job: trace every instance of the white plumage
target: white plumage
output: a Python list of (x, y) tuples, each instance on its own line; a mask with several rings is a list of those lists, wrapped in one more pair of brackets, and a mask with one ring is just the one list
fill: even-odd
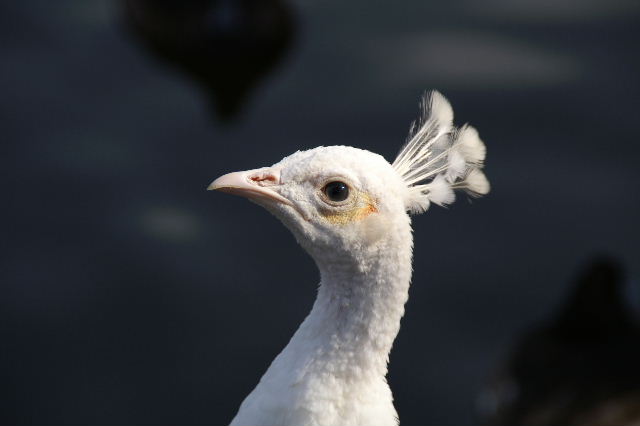
[(475, 128), (465, 125), (458, 129), (453, 126), (453, 111), (448, 101), (439, 92), (435, 91), (424, 95), (421, 104), (422, 114), (418, 120), (412, 124), (408, 140), (392, 165), (410, 187), (410, 200), (407, 209), (413, 213), (420, 213), (428, 209), (431, 202), (440, 205), (449, 204), (455, 200), (454, 189), (463, 189), (473, 196), (483, 195), (489, 192), (490, 187), (482, 171), (486, 150)]
[(209, 188), (245, 196), (269, 210), (285, 224), (316, 262), (321, 276), (317, 298), (311, 311), (282, 352), (274, 360), (256, 387), (245, 399), (231, 425), (254, 425), (397, 425), (398, 419), (386, 379), (388, 356), (400, 326), (411, 278), (412, 242), (411, 220), (407, 212), (419, 213), (428, 209), (430, 203), (445, 205), (454, 201), (454, 189), (462, 189), (475, 196), (488, 193), (489, 185), (481, 170), (486, 149), (472, 126), (452, 127), (453, 113), (447, 100), (436, 91), (423, 97), (421, 117), (412, 127), (408, 141), (392, 165), (379, 155), (353, 147), (339, 146), (322, 147), (295, 153), (270, 167), (227, 174), (215, 180)]

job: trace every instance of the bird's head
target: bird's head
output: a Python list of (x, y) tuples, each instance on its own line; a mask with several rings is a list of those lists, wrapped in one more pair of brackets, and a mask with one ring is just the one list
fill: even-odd
[(215, 180), (208, 188), (247, 197), (272, 212), (293, 232), (300, 243), (309, 250), (331, 248), (336, 251), (354, 249), (353, 245), (373, 243), (379, 240), (391, 223), (406, 217), (405, 199), (408, 195), (408, 189), (402, 179), (382, 156), (368, 151), (346, 146), (327, 146), (296, 152), (270, 167), (226, 174)]
[(464, 189), (476, 196), (488, 192), (488, 183), (480, 170), (484, 156), (484, 146), (473, 128), (467, 126), (457, 129), (452, 126), (452, 112), (448, 102), (437, 91), (425, 96), (423, 103), (423, 116), (412, 128), (409, 139), (392, 165), (380, 155), (364, 150), (346, 146), (324, 146), (305, 151), (298, 151), (270, 167), (226, 174), (213, 181), (208, 188), (243, 196), (261, 205), (273, 213), (293, 232), (297, 239), (313, 256), (356, 253), (379, 246), (398, 233), (410, 232), (410, 220), (408, 214), (424, 212), (432, 202), (440, 205), (453, 202), (453, 189)]

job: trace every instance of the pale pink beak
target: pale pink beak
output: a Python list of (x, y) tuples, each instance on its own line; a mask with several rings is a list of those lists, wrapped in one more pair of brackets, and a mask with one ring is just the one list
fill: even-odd
[(235, 172), (226, 174), (216, 179), (208, 186), (207, 190), (217, 190), (228, 193), (242, 196), (251, 199), (276, 201), (288, 205), (292, 205), (292, 203), (272, 189), (272, 187), (280, 185), (280, 170), (276, 170), (268, 168), (263, 168), (254, 170)]

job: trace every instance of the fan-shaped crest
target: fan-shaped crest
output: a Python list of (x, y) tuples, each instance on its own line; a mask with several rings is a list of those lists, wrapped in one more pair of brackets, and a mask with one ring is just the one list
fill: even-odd
[(461, 189), (475, 197), (488, 193), (490, 189), (489, 183), (482, 171), (486, 150), (484, 143), (479, 138), (478, 133), (474, 128), (466, 124), (459, 128), (453, 127), (453, 112), (451, 106), (444, 96), (436, 91), (424, 93), (421, 103), (421, 115), (411, 126), (408, 139), (392, 165), (409, 187), (410, 195), (407, 201), (407, 209), (412, 213), (421, 213), (427, 210), (431, 203), (442, 205), (451, 204), (455, 199), (454, 190)]

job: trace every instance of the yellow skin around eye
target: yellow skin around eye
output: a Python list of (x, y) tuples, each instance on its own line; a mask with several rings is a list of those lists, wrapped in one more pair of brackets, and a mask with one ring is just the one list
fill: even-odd
[(378, 211), (376, 207), (375, 202), (367, 193), (359, 192), (356, 196), (356, 202), (352, 207), (344, 210), (328, 209), (321, 212), (324, 218), (330, 223), (335, 224), (342, 225), (362, 220), (373, 213), (377, 213)]

